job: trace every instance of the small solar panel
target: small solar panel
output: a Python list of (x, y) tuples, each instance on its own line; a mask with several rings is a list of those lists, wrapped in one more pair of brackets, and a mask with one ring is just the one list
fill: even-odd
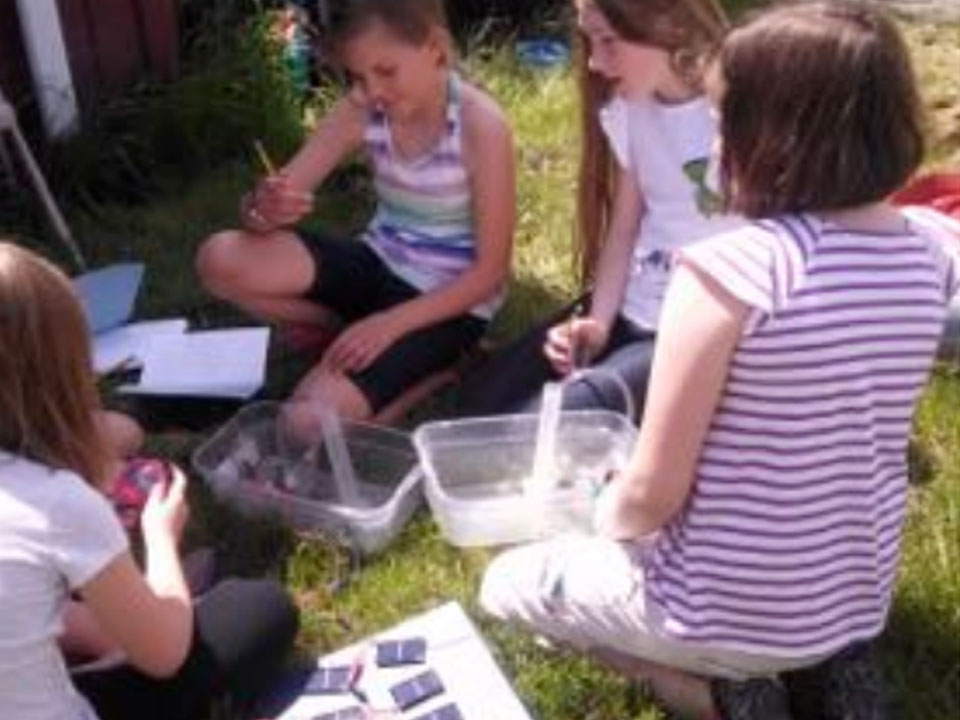
[(423, 663), (426, 659), (426, 641), (422, 638), (413, 638), (402, 640), (389, 640), (376, 643), (376, 661), (378, 666), (385, 667)]
[(311, 720), (365, 720), (367, 714), (363, 708), (359, 706), (353, 706), (330, 712), (328, 712), (312, 717)]
[(308, 679), (302, 691), (306, 694), (338, 694), (348, 692), (350, 687), (351, 671), (351, 666), (318, 667)]
[(464, 720), (456, 704), (450, 703), (427, 713), (416, 718), (413, 720)]
[(403, 711), (441, 693), (445, 690), (441, 681), (434, 671), (427, 671), (392, 687), (390, 692), (397, 706)]

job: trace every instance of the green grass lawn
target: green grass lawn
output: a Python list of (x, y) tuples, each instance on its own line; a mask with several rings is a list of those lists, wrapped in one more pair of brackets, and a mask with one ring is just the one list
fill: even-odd
[[(577, 658), (548, 653), (523, 636), (484, 620), (476, 610), (475, 593), (488, 553), (463, 552), (444, 543), (425, 509), (387, 550), (367, 563), (336, 593), (329, 586), (349, 572), (342, 553), (321, 539), (299, 539), (272, 522), (246, 522), (210, 499), (196, 483), (195, 508), (187, 542), (217, 545), (228, 569), (242, 573), (270, 572), (282, 578), (299, 599), (305, 621), (299, 643), (305, 653), (321, 652), (376, 631), (407, 616), (450, 599), (459, 599), (479, 622), (509, 677), (535, 716), (547, 720), (619, 720), (663, 717), (649, 699), (615, 676)], [(952, 720), (960, 714), (960, 382), (955, 369), (941, 368), (926, 393), (915, 424), (910, 516), (897, 595), (883, 654), (893, 692), (904, 717), (919, 720)], [(570, 249), (576, 156), (576, 97), (570, 75), (521, 72), (501, 55), (476, 53), (468, 61), (471, 71), (507, 108), (514, 125), (519, 155), (519, 205), (514, 288), (494, 334), (504, 338), (570, 297), (574, 290)], [(250, 185), (254, 170), (244, 158), (146, 206), (100, 205), (96, 211), (73, 215), (70, 220), (94, 264), (134, 257), (148, 262), (149, 269), (139, 314), (148, 317), (186, 314), (198, 324), (232, 323), (243, 319), (205, 297), (192, 273), (193, 250), (207, 233), (234, 223), (237, 197)], [(933, 161), (943, 164), (956, 155), (960, 118), (955, 56), (960, 30), (913, 27), (908, 32), (918, 55), (928, 103), (935, 115)], [(319, 217), (339, 227), (354, 226), (367, 202), (351, 182), (323, 195)], [(152, 449), (186, 460), (204, 434), (156, 433), (150, 439)], [(296, 374), (297, 365), (278, 360), (270, 377), (270, 393), (283, 394)]]

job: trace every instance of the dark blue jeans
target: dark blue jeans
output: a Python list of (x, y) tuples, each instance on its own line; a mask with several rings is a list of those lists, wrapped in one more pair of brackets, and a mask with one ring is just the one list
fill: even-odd
[[(544, 383), (559, 378), (545, 357), (543, 349), (550, 328), (570, 317), (577, 305), (589, 299), (584, 298), (564, 308), (531, 329), (470, 373), (461, 384), (458, 407), (460, 415), (470, 417), (529, 412), (537, 412)], [(591, 366), (616, 373), (633, 392), (638, 414), (642, 411), (653, 353), (655, 334), (639, 328), (619, 315), (612, 326), (608, 345)], [(615, 381), (601, 375), (586, 375), (568, 384), (564, 393), (563, 408), (568, 409), (605, 409), (625, 411), (622, 392)]]
[(949, 306), (947, 318), (940, 344), (938, 355), (941, 359), (948, 360), (952, 360), (960, 363), (960, 296), (956, 296)]
[(91, 702), (101, 720), (200, 720), (209, 716), (212, 703), (226, 693), (242, 705), (253, 701), (257, 692), (273, 679), (292, 647), (298, 626), (297, 610), (282, 586), (272, 581), (231, 579), (221, 582), (198, 600), (195, 607), (194, 635), (188, 656), (175, 676), (167, 679), (152, 678), (129, 665), (74, 676), (75, 687)]

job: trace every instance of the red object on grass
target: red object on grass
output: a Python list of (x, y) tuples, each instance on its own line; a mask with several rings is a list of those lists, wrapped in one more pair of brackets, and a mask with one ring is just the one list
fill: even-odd
[(168, 483), (173, 479), (170, 464), (163, 460), (151, 458), (134, 458), (126, 462), (116, 480), (111, 493), (111, 499), (123, 525), (129, 530), (138, 527), (140, 515), (147, 500), (151, 487), (158, 482)]
[(916, 178), (903, 188), (892, 195), (891, 200), (895, 205), (921, 205), (933, 208), (960, 221), (960, 173), (934, 173), (920, 176)]

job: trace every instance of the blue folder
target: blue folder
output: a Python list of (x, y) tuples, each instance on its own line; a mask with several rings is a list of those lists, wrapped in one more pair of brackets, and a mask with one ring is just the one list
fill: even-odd
[(83, 274), (73, 279), (73, 283), (83, 307), (92, 335), (119, 327), (127, 322), (133, 314), (134, 305), (143, 277), (145, 266), (140, 263), (125, 263), (113, 265)]

